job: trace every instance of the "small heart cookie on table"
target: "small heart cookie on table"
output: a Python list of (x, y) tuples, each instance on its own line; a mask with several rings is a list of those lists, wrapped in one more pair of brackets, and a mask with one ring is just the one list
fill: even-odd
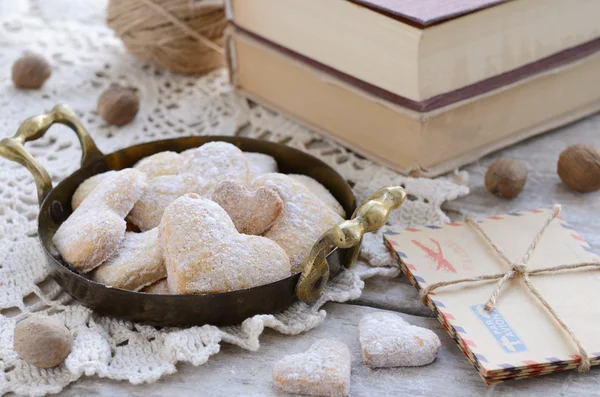
[(212, 200), (221, 206), (229, 215), (240, 233), (256, 235), (260, 235), (267, 231), (274, 223), (281, 214), (284, 208), (284, 202), (275, 191), (266, 187), (260, 187), (254, 190), (250, 189), (244, 185), (233, 181), (223, 181), (217, 187), (212, 196)]
[(307, 352), (286, 356), (275, 364), (272, 374), (274, 384), (284, 392), (315, 396), (347, 396), (349, 392), (351, 365), (351, 356), (348, 347), (343, 343), (335, 340), (321, 339), (312, 345)]
[(421, 366), (429, 364), (435, 360), (441, 343), (437, 335), (429, 329), (411, 325), (394, 313), (376, 312), (364, 316), (359, 323), (359, 336), (363, 357), (364, 364), (372, 368), (406, 366)]

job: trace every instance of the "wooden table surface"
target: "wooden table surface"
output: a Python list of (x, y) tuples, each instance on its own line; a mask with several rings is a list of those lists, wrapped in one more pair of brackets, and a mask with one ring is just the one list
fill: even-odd
[[(325, 322), (316, 329), (298, 336), (284, 336), (269, 330), (261, 338), (261, 347), (258, 352), (249, 352), (227, 344), (203, 366), (180, 365), (176, 374), (165, 377), (155, 384), (133, 385), (127, 383), (95, 378), (83, 378), (65, 389), (61, 396), (225, 396), (280, 396), (285, 394), (274, 389), (271, 382), (271, 370), (274, 363), (285, 355), (305, 351), (317, 338), (338, 338), (350, 347), (354, 360), (352, 365), (351, 396), (529, 396), (600, 396), (600, 373), (597, 368), (584, 375), (573, 371), (524, 380), (511, 381), (487, 387), (428, 309), (421, 304), (414, 289), (404, 277), (392, 279), (375, 278), (367, 281), (365, 290), (361, 298), (348, 304), (327, 304), (324, 308), (328, 313)], [(519, 209), (535, 208), (560, 203), (564, 205), (563, 215), (590, 243), (596, 251), (600, 251), (600, 192), (585, 194), (573, 192), (561, 183), (556, 173), (556, 161), (562, 149), (574, 143), (590, 143), (600, 147), (600, 114), (491, 155), (466, 168), (471, 176), (470, 186), (472, 193), (466, 197), (446, 204), (445, 208), (452, 218), (460, 219), (466, 215), (493, 215)], [(410, 323), (432, 329), (440, 338), (443, 344), (437, 359), (432, 365), (418, 368), (399, 368), (372, 370), (365, 367), (360, 360), (357, 325), (363, 315), (378, 310), (389, 310), (399, 313)], [(530, 164), (530, 175), (524, 192), (516, 200), (508, 201), (497, 198), (486, 192), (483, 186), (483, 177), (488, 165), (499, 156), (519, 158)]]

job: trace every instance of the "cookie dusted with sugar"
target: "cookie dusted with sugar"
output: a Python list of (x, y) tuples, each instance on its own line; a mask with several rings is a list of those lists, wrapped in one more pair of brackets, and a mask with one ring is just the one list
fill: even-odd
[(288, 393), (316, 396), (339, 397), (347, 396), (349, 392), (351, 369), (351, 357), (349, 349), (344, 343), (329, 339), (321, 339), (314, 343), (307, 352), (286, 356), (275, 364), (272, 373), (273, 381), (276, 387)]
[(76, 269), (82, 272), (88, 272), (100, 265), (117, 249), (125, 237), (126, 223), (124, 219), (142, 195), (147, 187), (145, 175), (137, 170), (126, 169), (114, 173), (101, 182), (78, 207), (61, 225), (53, 236), (53, 242), (63, 259)]
[(276, 191), (284, 202), (285, 206), (283, 211), (277, 220), (264, 235), (266, 237), (276, 242), (285, 250), (290, 258), (293, 272), (300, 272), (304, 263), (316, 241), (326, 231), (344, 219), (333, 211), (330, 207), (325, 204), (302, 183), (285, 174), (272, 173), (259, 176), (250, 183), (252, 188), (266, 187)]
[(105, 180), (117, 171), (108, 171), (103, 173), (95, 175), (87, 179), (79, 185), (72, 197), (71, 204), (73, 210), (77, 209), (84, 200), (101, 182)]
[(109, 286), (133, 291), (137, 291), (166, 277), (166, 270), (160, 248), (158, 242), (158, 229), (156, 228), (143, 233), (137, 233), (127, 232), (123, 241), (114, 253), (109, 257), (107, 261), (94, 270), (92, 277), (93, 280)]
[(268, 173), (273, 173), (278, 172), (278, 165), (275, 159), (271, 156), (266, 154), (254, 152), (244, 152), (244, 156), (246, 157), (251, 175), (254, 177)]
[(146, 231), (154, 228), (159, 225), (166, 207), (179, 197), (187, 193), (196, 193), (202, 195), (208, 188), (206, 183), (201, 177), (190, 174), (183, 174), (181, 175), (168, 175), (152, 178), (148, 183), (148, 187), (140, 199), (135, 205), (129, 215), (128, 220), (134, 224), (142, 231)]
[(441, 343), (437, 335), (429, 329), (411, 325), (404, 320), (397, 314), (385, 312), (375, 312), (364, 316), (359, 323), (359, 338), (365, 365), (372, 367), (423, 366), (432, 363), (437, 356)]
[[(142, 169), (154, 170), (152, 176), (161, 173), (179, 171), (178, 175), (162, 175), (151, 178), (146, 192), (135, 206), (128, 219), (143, 231), (157, 227), (161, 220), (166, 207), (177, 198), (187, 193), (195, 193), (206, 198), (211, 198), (213, 192), (220, 181), (229, 180), (246, 184), (249, 176), (248, 165), (243, 152), (233, 145), (225, 142), (209, 142), (198, 148), (190, 149), (179, 154), (172, 152), (162, 152), (142, 160), (135, 165)], [(173, 169), (168, 166), (169, 161), (178, 164)]]
[(305, 185), (310, 191), (318, 197), (326, 204), (332, 208), (336, 213), (342, 217), (346, 217), (345, 211), (340, 203), (335, 198), (330, 192), (327, 188), (313, 178), (305, 175), (297, 174), (289, 174), (289, 176)]
[(290, 276), (290, 261), (284, 250), (271, 240), (263, 237), (240, 234), (226, 212), (216, 203), (192, 193), (180, 197), (167, 207), (159, 227), (159, 241), (166, 264), (169, 288), (173, 293), (184, 294), (224, 292), (253, 287), (277, 281)]
[[(160, 176), (171, 175), (176, 175), (180, 173), (184, 164), (183, 160), (179, 154), (174, 152), (166, 151), (145, 158), (137, 162), (133, 168), (145, 174), (150, 179)], [(74, 211), (80, 204), (102, 180), (115, 173), (117, 171), (109, 171), (94, 176), (87, 179), (78, 187), (73, 196), (71, 203)]]
[(164, 295), (168, 295), (172, 294), (168, 286), (168, 282), (166, 278), (163, 279), (158, 281), (142, 289), (141, 292), (145, 293), (154, 294)]
[(202, 177), (207, 183), (207, 190), (202, 196), (207, 198), (211, 197), (214, 190), (219, 183), (226, 180), (237, 182), (243, 184), (247, 184), (250, 174), (247, 160), (242, 151), (234, 145), (224, 142), (208, 142), (198, 148), (186, 150), (180, 154), (185, 161), (184, 168), (185, 172)]
[(144, 158), (136, 163), (133, 168), (145, 173), (150, 178), (168, 175), (176, 175), (182, 173), (184, 170), (184, 161), (180, 154), (170, 151), (163, 151)]
[(284, 208), (284, 204), (282, 200), (274, 190), (264, 187), (257, 188), (256, 190), (252, 190), (244, 185), (231, 181), (223, 181), (217, 187), (212, 196), (212, 200), (218, 204), (228, 213), (239, 232), (245, 234), (260, 235), (270, 228), (281, 214)]

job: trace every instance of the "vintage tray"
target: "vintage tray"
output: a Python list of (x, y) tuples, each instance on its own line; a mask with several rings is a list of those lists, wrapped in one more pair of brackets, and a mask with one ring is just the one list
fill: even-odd
[[(67, 105), (57, 105), (50, 113), (28, 118), (22, 123), (14, 137), (0, 140), (0, 155), (23, 165), (31, 172), (36, 183), (40, 208), (38, 219), (38, 236), (53, 271), (54, 278), (71, 296), (98, 312), (132, 321), (164, 326), (183, 326), (209, 324), (221, 325), (238, 323), (253, 315), (261, 313), (274, 313), (285, 309), (299, 298), (308, 302), (316, 299), (327, 281), (330, 273), (335, 274), (344, 266), (349, 268), (357, 258), (363, 234), (377, 229), (385, 224), (390, 211), (402, 203), (406, 195), (402, 187), (388, 187), (377, 192), (357, 210), (354, 196), (350, 187), (343, 178), (328, 165), (308, 154), (284, 145), (250, 138), (214, 136), (178, 138), (151, 142), (130, 147), (106, 155), (99, 151), (91, 137)], [(81, 182), (94, 175), (109, 170), (118, 170), (133, 166), (138, 160), (161, 151), (181, 151), (201, 145), (210, 141), (224, 141), (234, 144), (244, 151), (265, 153), (274, 157), (279, 164), (280, 172), (305, 174), (312, 177), (327, 187), (349, 214), (354, 212), (353, 219), (341, 222), (323, 235), (315, 244), (308, 259), (304, 272), (267, 285), (224, 293), (189, 295), (161, 295), (135, 292), (109, 287), (91, 280), (73, 270), (61, 257), (52, 243), (52, 237), (59, 226), (71, 213), (71, 197)], [(81, 168), (66, 178), (53, 189), (50, 174), (24, 149), (25, 142), (41, 138), (54, 122), (66, 125), (76, 132), (82, 147)]]

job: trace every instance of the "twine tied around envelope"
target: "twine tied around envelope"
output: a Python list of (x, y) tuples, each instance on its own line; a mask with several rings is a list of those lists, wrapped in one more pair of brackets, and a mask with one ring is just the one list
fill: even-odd
[(544, 298), (530, 280), (530, 276), (543, 273), (591, 267), (600, 268), (600, 262), (587, 262), (529, 270), (527, 265), (540, 240), (548, 226), (559, 214), (561, 210), (561, 205), (555, 205), (553, 211), (533, 240), (521, 260), (517, 262), (511, 261), (506, 255), (492, 240), (479, 224), (469, 217), (464, 222), (471, 226), (509, 267), (508, 272), (496, 274), (434, 283), (422, 289), (420, 293), (421, 300), (425, 302), (429, 293), (438, 288), (463, 283), (468, 283), (489, 280), (498, 280), (495, 289), (485, 305), (486, 311), (492, 311), (495, 307), (503, 285), (509, 280), (516, 276), (520, 276), (533, 295), (539, 300), (542, 305), (567, 333), (576, 345), (580, 354), (581, 360), (578, 370), (582, 372), (588, 371), (592, 365), (587, 351), (578, 337)]

